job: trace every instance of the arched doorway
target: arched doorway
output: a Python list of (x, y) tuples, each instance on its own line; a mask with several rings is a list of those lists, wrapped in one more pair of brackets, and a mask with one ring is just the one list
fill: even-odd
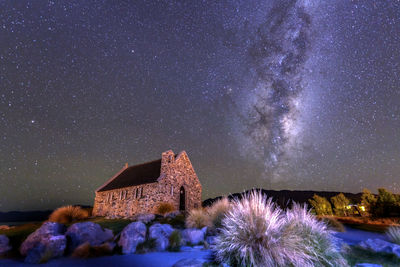
[(185, 190), (183, 186), (181, 186), (180, 190), (180, 194), (179, 209), (181, 211), (185, 211)]

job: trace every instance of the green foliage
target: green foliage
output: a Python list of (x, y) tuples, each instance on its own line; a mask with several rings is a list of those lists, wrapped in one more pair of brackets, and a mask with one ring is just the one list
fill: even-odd
[(139, 253), (141, 254), (154, 251), (157, 245), (156, 240), (157, 239), (151, 238), (146, 238), (146, 240), (142, 243), (138, 244), (136, 248), (137, 253)]
[(373, 264), (378, 264), (387, 267), (396, 267), (400, 266), (400, 259), (398, 258), (393, 254), (388, 254), (372, 252), (368, 250), (365, 250), (361, 248), (352, 246), (348, 248), (348, 252), (344, 253), (344, 257), (345, 257), (350, 266), (354, 266), (358, 263), (365, 263), (367, 262)]
[(371, 212), (375, 206), (377, 201), (377, 199), (375, 195), (371, 193), (372, 192), (367, 189), (363, 189), (363, 193), (361, 199), (361, 203), (365, 208), (368, 213), (372, 213)]
[(0, 230), (0, 235), (4, 234), (5, 235), (9, 238), (10, 244), (12, 248), (11, 254), (19, 255), (19, 251), (18, 250), (23, 241), (32, 233), (38, 229), (42, 224), (41, 222), (39, 223), (29, 223), (17, 226), (15, 226), (9, 229), (5, 230)]
[(343, 193), (341, 193), (333, 197), (331, 197), (331, 201), (333, 205), (334, 214), (337, 216), (347, 216), (349, 215), (349, 211), (348, 207), (350, 203), (349, 199), (346, 198)]
[(326, 198), (319, 196), (315, 194), (312, 199), (309, 199), (309, 202), (314, 209), (317, 215), (333, 215), (332, 208), (331, 204), (330, 203)]
[(169, 251), (173, 251), (176, 252), (180, 251), (181, 240), (182, 240), (180, 232), (178, 230), (174, 230), (176, 231), (172, 232), (169, 238)]
[(162, 217), (156, 218), (156, 220), (152, 223), (156, 223), (157, 222), (161, 224), (170, 224), (173, 228), (184, 229), (185, 227), (185, 216), (182, 214), (180, 214), (172, 218), (166, 218)]

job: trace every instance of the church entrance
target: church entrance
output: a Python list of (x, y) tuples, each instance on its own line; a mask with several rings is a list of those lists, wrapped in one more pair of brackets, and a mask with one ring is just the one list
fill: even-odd
[(183, 186), (181, 186), (180, 191), (180, 195), (179, 210), (181, 211), (185, 211), (185, 190)]

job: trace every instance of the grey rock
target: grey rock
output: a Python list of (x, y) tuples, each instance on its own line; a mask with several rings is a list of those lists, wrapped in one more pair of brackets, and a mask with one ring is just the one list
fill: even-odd
[(88, 241), (91, 246), (96, 246), (100, 245), (105, 242), (109, 241), (113, 239), (113, 234), (112, 230), (108, 229), (104, 229), (98, 224), (91, 222), (82, 222), (80, 223), (76, 223), (70, 226), (66, 232), (66, 236), (70, 239), (69, 250), (71, 253), (76, 247)]
[(166, 218), (174, 218), (182, 213), (179, 211), (173, 211), (168, 213), (167, 213), (163, 216)]
[(175, 263), (172, 267), (202, 267), (203, 265), (203, 261), (200, 260), (195, 258), (185, 258), (187, 259), (182, 259)]
[(125, 227), (121, 233), (120, 238), (118, 244), (122, 249), (122, 253), (125, 254), (131, 254), (136, 252), (136, 248), (138, 244), (140, 244), (144, 242), (146, 238), (146, 230), (147, 232), (146, 225), (142, 222), (133, 222), (131, 223)]
[(9, 240), (7, 236), (5, 235), (0, 235), (0, 256), (3, 255), (10, 250), (11, 250), (12, 247), (9, 244)]
[(379, 239), (368, 239), (359, 243), (359, 246), (363, 248), (374, 252), (385, 253), (393, 254), (400, 258), (400, 245), (399, 245), (392, 243)]
[(134, 216), (134, 220), (137, 221), (145, 223), (145, 224), (150, 222), (154, 220), (155, 219), (155, 215), (153, 214), (147, 213), (149, 214), (136, 214), (138, 215)]
[(28, 252), (24, 262), (34, 264), (46, 262), (51, 259), (63, 256), (66, 246), (66, 237), (63, 235), (58, 235), (56, 236), (52, 236), (47, 239), (43, 239), (40, 243), (28, 251)]
[(49, 259), (62, 256), (64, 253), (67, 244), (66, 237), (63, 235), (65, 231), (65, 226), (61, 224), (53, 222), (46, 222), (38, 229), (27, 237), (27, 239), (21, 244), (20, 251), (21, 255), (27, 256), (25, 261), (31, 263), (38, 263), (42, 261), (46, 261)]
[(166, 249), (169, 245), (169, 238), (170, 236), (174, 230), (172, 226), (168, 224), (160, 224), (159, 223), (152, 225), (149, 229), (149, 236), (150, 238), (154, 238), (156, 241), (156, 248), (158, 251), (162, 251)]
[(182, 231), (182, 238), (184, 243), (190, 243), (194, 245), (201, 243), (199, 242), (204, 242), (205, 233), (207, 232), (207, 227), (205, 227), (201, 229), (192, 228), (186, 229)]

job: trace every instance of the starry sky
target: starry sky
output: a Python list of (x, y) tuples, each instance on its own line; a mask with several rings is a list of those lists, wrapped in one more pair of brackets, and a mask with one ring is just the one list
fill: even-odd
[(127, 162), (132, 165), (159, 158), (162, 152), (172, 148), (176, 152), (186, 149), (203, 186), (203, 199), (256, 187), (268, 189), (329, 190), (359, 192), (365, 187), (375, 190), (381, 186), (400, 194), (400, 2), (396, 0), (367, 1), (347, 0), (323, 1), (316, 0), (156, 1), (26, 1), (0, 0), (0, 211), (46, 209), (68, 204), (93, 204), (95, 189), (117, 172)]

